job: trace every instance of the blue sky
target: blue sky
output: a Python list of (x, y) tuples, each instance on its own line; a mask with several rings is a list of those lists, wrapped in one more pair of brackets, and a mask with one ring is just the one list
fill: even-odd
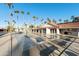
[[(25, 22), (26, 23), (30, 23), (28, 24), (34, 23), (32, 16), (37, 16), (38, 18), (38, 20), (34, 22), (37, 24), (40, 24), (40, 19), (44, 18), (44, 22), (48, 16), (51, 20), (54, 19), (58, 22), (59, 19), (66, 20), (64, 19), (69, 19), (71, 21), (70, 17), (73, 15), (75, 16), (79, 16), (79, 4), (75, 3), (76, 4), (72, 3), (34, 3), (36, 4), (32, 3), (27, 3), (29, 4), (25, 3), (18, 3), (20, 4), (16, 3), (18, 4), (14, 4), (14, 8), (15, 10), (19, 10), (23, 11), (21, 10), (25, 11), (25, 14), (24, 15), (20, 14), (19, 15), (18, 14), (19, 18), (17, 21), (16, 16), (17, 14), (14, 15), (12, 19), (14, 19), (17, 23), (15, 24), (19, 25), (23, 24)], [(0, 4), (0, 26), (7, 26), (4, 24), (8, 24), (4, 21), (7, 20), (9, 20), (11, 18), (7, 15), (13, 10), (9, 10), (9, 8), (4, 4)], [(26, 13), (29, 11), (30, 12), (30, 16), (26, 16), (28, 15)]]

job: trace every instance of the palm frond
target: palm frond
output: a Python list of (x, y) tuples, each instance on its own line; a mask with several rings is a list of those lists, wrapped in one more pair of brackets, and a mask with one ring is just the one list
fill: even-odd
[(12, 16), (13, 16), (13, 13), (9, 14)]
[(24, 11), (21, 11), (21, 14), (24, 14)]
[(14, 13), (18, 14), (20, 12), (17, 10), (15, 10)]
[(27, 12), (27, 15), (30, 15), (30, 12)]

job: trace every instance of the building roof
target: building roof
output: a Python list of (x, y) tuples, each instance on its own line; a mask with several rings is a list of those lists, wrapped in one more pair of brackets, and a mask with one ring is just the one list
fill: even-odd
[[(61, 23), (56, 25), (55, 23), (55, 25), (52, 23), (50, 23), (49, 25), (45, 25), (38, 27), (32, 29), (46, 29), (44, 28), (54, 29), (58, 28), (61, 29), (74, 28), (79, 28), (79, 22), (70, 22), (66, 23)], [(48, 26), (51, 25), (53, 26)]]
[(47, 28), (52, 29), (56, 28), (56, 26), (52, 26), (48, 24), (44, 24), (44, 25), (37, 27), (31, 29), (43, 29)]
[(69, 23), (64, 23), (58, 24), (59, 28), (62, 28), (60, 29), (65, 28), (79, 28), (79, 22), (67, 22)]
[(53, 22), (47, 22), (48, 24), (54, 26), (58, 26), (57, 23)]

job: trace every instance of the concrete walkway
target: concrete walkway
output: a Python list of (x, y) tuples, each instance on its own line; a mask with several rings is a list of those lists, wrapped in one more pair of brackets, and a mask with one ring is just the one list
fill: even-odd
[(11, 46), (11, 37), (10, 33), (8, 33), (6, 34), (1, 37), (0, 38), (0, 57), (1, 55), (4, 56), (10, 56), (11, 54), (16, 56), (21, 55), (22, 55), (23, 47), (23, 41), (24, 37), (23, 39), (24, 35), (25, 34), (22, 34), (12, 33), (12, 49)]

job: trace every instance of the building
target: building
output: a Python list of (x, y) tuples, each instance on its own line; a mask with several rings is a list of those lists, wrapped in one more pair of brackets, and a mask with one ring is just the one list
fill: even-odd
[(0, 36), (4, 34), (6, 34), (7, 31), (5, 30), (7, 29), (1, 28), (0, 29)]
[(72, 35), (79, 36), (79, 22), (70, 22), (68, 23), (64, 23), (58, 24), (60, 31), (61, 34), (67, 34)]
[(45, 35), (56, 34), (61, 34), (72, 35), (79, 36), (79, 22), (75, 22), (61, 23), (57, 24), (52, 22), (48, 22), (48, 23), (41, 26), (40, 26), (33, 28), (32, 27), (32, 32), (38, 34), (43, 35), (41, 34)]

